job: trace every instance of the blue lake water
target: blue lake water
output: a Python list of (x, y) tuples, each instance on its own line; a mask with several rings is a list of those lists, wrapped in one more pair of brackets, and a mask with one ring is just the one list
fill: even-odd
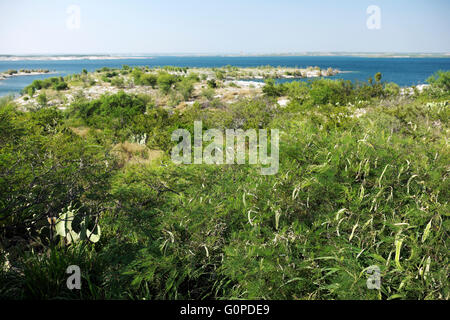
[(383, 81), (394, 82), (402, 86), (410, 86), (425, 83), (427, 78), (438, 70), (450, 70), (450, 58), (374, 58), (352, 57), (285, 56), (243, 57), (226, 57), (218, 56), (196, 57), (157, 56), (159, 57), (136, 59), (99, 60), (81, 60), (59, 61), (38, 60), (34, 61), (0, 61), (0, 71), (5, 71), (9, 69), (49, 69), (55, 73), (43, 75), (11, 77), (0, 82), (0, 96), (17, 93), (34, 80), (57, 76), (63, 76), (68, 74), (79, 73), (84, 69), (91, 71), (104, 67), (119, 68), (123, 65), (136, 66), (147, 66), (151, 67), (168, 65), (190, 67), (219, 67), (229, 65), (241, 67), (252, 67), (266, 65), (288, 67), (300, 67), (317, 66), (321, 68), (331, 67), (350, 72), (339, 74), (329, 78), (337, 78), (355, 81), (366, 81), (376, 73), (381, 72), (383, 76)]

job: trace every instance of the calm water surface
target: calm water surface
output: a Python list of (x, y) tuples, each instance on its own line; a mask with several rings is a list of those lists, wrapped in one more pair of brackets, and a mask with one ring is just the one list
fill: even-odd
[(425, 83), (427, 78), (438, 70), (450, 70), (450, 58), (374, 58), (352, 57), (313, 57), (309, 56), (287, 57), (274, 56), (256, 57), (224, 57), (220, 56), (192, 57), (159, 56), (153, 58), (106, 60), (102, 60), (38, 61), (0, 61), (0, 71), (5, 71), (9, 69), (48, 69), (55, 72), (51, 74), (30, 76), (19, 76), (0, 81), (0, 96), (19, 93), (22, 89), (36, 79), (41, 79), (56, 76), (63, 76), (68, 74), (79, 73), (84, 69), (91, 71), (104, 67), (119, 68), (123, 65), (136, 66), (163, 66), (167, 65), (189, 67), (219, 67), (230, 65), (241, 67), (252, 67), (266, 65), (288, 67), (300, 67), (317, 66), (321, 68), (331, 67), (350, 72), (339, 74), (329, 78), (338, 78), (355, 81), (366, 81), (376, 73), (381, 72), (383, 76), (383, 81), (394, 82), (402, 86), (410, 86)]

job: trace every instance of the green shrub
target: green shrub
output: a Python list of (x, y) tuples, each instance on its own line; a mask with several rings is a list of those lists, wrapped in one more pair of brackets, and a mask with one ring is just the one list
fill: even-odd
[(384, 89), (386, 96), (398, 96), (400, 93), (400, 88), (397, 84), (393, 83), (387, 83), (384, 88)]
[(176, 77), (170, 74), (166, 73), (160, 73), (157, 79), (157, 83), (160, 89), (164, 94), (168, 94), (172, 87), (176, 82), (177, 81)]
[(433, 87), (445, 90), (446, 92), (450, 91), (450, 71), (438, 71), (433, 75), (428, 78), (427, 81)]
[(215, 79), (211, 79), (207, 81), (207, 83), (208, 87), (213, 89), (217, 88), (217, 83)]
[(156, 75), (152, 74), (143, 74), (140, 79), (140, 84), (143, 85), (150, 86), (153, 88), (155, 88), (156, 84), (157, 84), (158, 78)]
[(55, 84), (54, 83), (53, 88), (58, 91), (67, 90), (69, 87), (67, 83), (65, 82), (59, 82)]
[(123, 79), (124, 78), (118, 77), (111, 79), (111, 85), (115, 86), (119, 88), (123, 88), (125, 87), (125, 83)]
[(203, 90), (202, 88), (201, 95), (208, 100), (212, 100), (214, 98), (215, 94), (215, 90), (212, 88), (204, 88)]
[(275, 81), (272, 79), (267, 79), (266, 81), (265, 79), (265, 84), (263, 88), (263, 93), (268, 96), (271, 97), (278, 97), (284, 94), (285, 92), (284, 87), (283, 85), (275, 84)]
[(38, 95), (37, 100), (38, 104), (42, 107), (45, 107), (46, 106), (48, 101), (47, 97), (45, 93), (42, 93)]
[(184, 78), (176, 84), (176, 88), (181, 94), (184, 100), (187, 101), (191, 96), (194, 89), (194, 81), (188, 78)]

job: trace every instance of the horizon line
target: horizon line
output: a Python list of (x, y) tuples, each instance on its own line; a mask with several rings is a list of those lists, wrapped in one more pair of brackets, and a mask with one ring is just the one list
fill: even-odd
[(112, 56), (110, 57), (119, 56), (135, 56), (139, 57), (169, 55), (193, 55), (216, 56), (227, 55), (242, 56), (279, 55), (347, 55), (397, 55), (401, 54), (406, 55), (446, 55), (450, 56), (450, 52), (428, 52), (424, 51), (420, 52), (406, 51), (293, 51), (289, 52), (124, 52), (110, 53), (100, 52), (78, 53), (63, 53), (59, 52), (53, 53), (0, 53), (0, 57), (22, 57), (49, 56)]

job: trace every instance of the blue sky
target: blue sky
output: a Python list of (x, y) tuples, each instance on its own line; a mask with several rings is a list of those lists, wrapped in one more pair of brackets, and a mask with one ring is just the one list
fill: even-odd
[[(171, 0), (89, 0), (68, 1), (62, 0), (0, 0), (0, 54), (51, 54), (74, 53), (78, 54), (103, 53), (275, 53), (312, 51), (379, 52), (450, 52), (450, 1), (446, 0), (324, 0), (320, 1), (308, 0), (237, 0), (209, 1), (191, 0), (187, 1)], [(369, 17), (365, 10), (371, 5), (378, 5), (381, 11), (381, 28), (377, 30), (367, 29), (366, 22)], [(67, 27), (68, 14), (67, 9), (72, 4), (80, 7), (80, 28), (71, 29)]]

